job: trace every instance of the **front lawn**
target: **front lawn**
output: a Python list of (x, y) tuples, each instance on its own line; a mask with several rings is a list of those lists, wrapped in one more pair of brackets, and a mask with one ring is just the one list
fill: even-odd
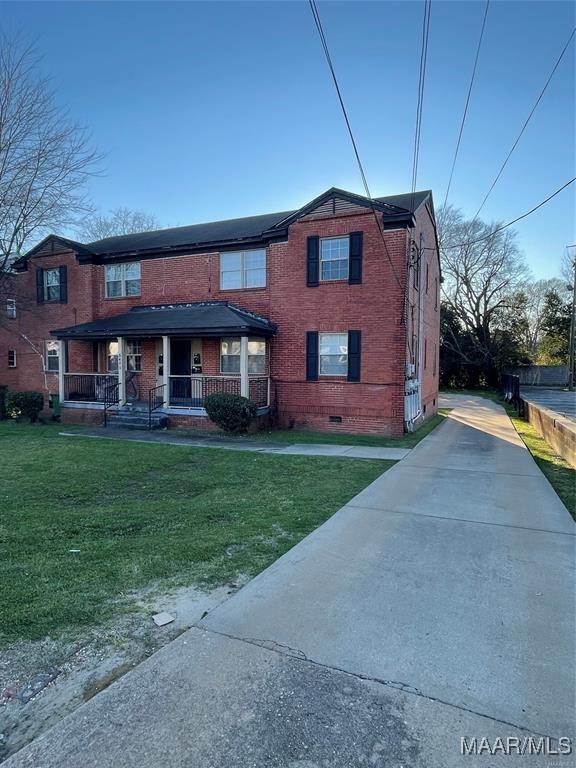
[(33, 639), (102, 621), (131, 607), (130, 593), (166, 578), (171, 583), (211, 586), (228, 582), (239, 574), (254, 575), (268, 566), (390, 466), (392, 462), (315, 457), (283, 456), (125, 442), (58, 437), (59, 425), (31, 426), (0, 422), (0, 582), (3, 590), (0, 605), (0, 644), (5, 645), (20, 639)]

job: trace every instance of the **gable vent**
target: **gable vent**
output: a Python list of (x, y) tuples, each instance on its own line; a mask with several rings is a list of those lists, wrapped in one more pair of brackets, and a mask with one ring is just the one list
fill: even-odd
[(325, 202), (301, 218), (301, 220), (310, 220), (325, 217), (331, 217), (341, 215), (359, 213), (365, 213), (371, 209), (351, 202), (342, 198), (335, 197)]

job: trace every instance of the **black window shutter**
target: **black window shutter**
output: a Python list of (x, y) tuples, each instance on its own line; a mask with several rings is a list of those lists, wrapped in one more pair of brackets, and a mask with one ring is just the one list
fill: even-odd
[(318, 380), (318, 332), (314, 331), (309, 331), (306, 335), (306, 381)]
[(319, 240), (320, 240), (318, 236), (309, 236), (307, 239), (307, 286), (317, 286), (319, 283)]
[(44, 270), (41, 268), (36, 268), (36, 293), (37, 303), (40, 304), (44, 303)]
[(357, 330), (348, 330), (348, 381), (353, 382), (360, 382), (361, 357), (361, 331)]
[(59, 269), (60, 291), (60, 303), (67, 303), (67, 266), (60, 266)]
[(362, 262), (363, 240), (363, 232), (354, 232), (349, 235), (350, 240), (349, 249), (349, 284), (358, 284), (362, 283)]

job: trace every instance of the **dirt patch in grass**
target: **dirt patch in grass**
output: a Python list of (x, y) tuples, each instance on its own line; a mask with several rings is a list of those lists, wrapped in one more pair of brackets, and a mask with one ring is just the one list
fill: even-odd
[[(137, 609), (130, 614), (119, 616), (103, 625), (34, 641), (21, 641), (3, 650), (0, 656), (0, 761), (5, 759), (83, 703), (102, 691), (162, 647), (184, 632), (204, 615), (226, 599), (245, 583), (247, 578), (243, 577), (232, 583), (209, 592), (200, 591), (190, 588), (171, 588), (159, 583), (132, 596)], [(174, 616), (174, 622), (163, 627), (157, 627), (151, 617), (162, 609)]]

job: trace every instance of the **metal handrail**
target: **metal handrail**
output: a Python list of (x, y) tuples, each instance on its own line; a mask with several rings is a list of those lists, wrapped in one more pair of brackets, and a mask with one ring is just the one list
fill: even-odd
[(109, 408), (113, 405), (117, 405), (119, 402), (119, 383), (117, 377), (105, 377), (110, 379), (110, 381), (105, 380), (104, 385), (104, 390), (103, 401), (104, 409), (103, 413), (104, 417), (103, 422), (104, 426), (107, 427), (107, 413)]
[(149, 413), (148, 426), (150, 431), (152, 428), (152, 413), (162, 407), (165, 402), (165, 383), (149, 389), (148, 396)]

